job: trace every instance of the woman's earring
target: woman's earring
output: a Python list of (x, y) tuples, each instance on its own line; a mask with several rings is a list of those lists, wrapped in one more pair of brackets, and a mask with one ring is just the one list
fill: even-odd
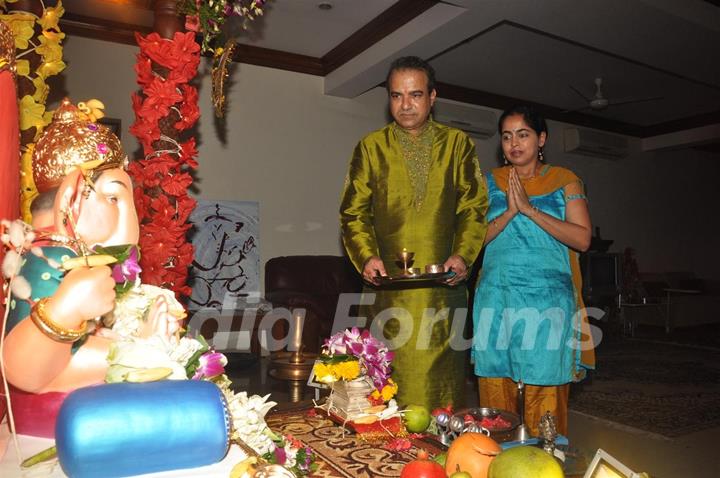
[(507, 156), (503, 155), (504, 163), (505, 165), (509, 164), (509, 162), (506, 157)]
[(540, 162), (544, 161), (544, 158), (543, 147), (539, 147), (538, 152), (538, 158)]

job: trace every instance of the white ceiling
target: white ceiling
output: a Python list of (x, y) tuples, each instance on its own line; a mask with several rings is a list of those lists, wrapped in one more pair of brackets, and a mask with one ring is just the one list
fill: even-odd
[(241, 43), (280, 51), (300, 54), (313, 57), (321, 57), (352, 34), (395, 3), (395, 0), (332, 0), (325, 2), (334, 5), (331, 10), (322, 10), (317, 6), (323, 0), (270, 0), (266, 5), (263, 17), (247, 24), (247, 28), (245, 32), (235, 30)]
[[(500, 107), (510, 101), (528, 101), (545, 107), (554, 119), (585, 122), (603, 128), (618, 130), (627, 124), (629, 133), (643, 136), (720, 122), (720, 0), (455, 0), (437, 3), (325, 75), (326, 94), (353, 97), (382, 83), (391, 60), (410, 53), (430, 60), (441, 83), (438, 94), (444, 96), (443, 85), (457, 87), (489, 106)], [(390, 7), (407, 6), (407, 0), (269, 0), (263, 18), (250, 24), (248, 30), (233, 29), (240, 43), (320, 59)], [(64, 0), (65, 7), (71, 13), (109, 18), (122, 23), (152, 24), (151, 0)], [(586, 103), (569, 85), (591, 98), (595, 93), (595, 77), (602, 77), (605, 96), (613, 101), (652, 97), (663, 99), (610, 107), (602, 111), (582, 110), (580, 114), (563, 112), (582, 108)], [(317, 7), (322, 1), (334, 7), (328, 11)], [(450, 94), (458, 88), (446, 88)]]

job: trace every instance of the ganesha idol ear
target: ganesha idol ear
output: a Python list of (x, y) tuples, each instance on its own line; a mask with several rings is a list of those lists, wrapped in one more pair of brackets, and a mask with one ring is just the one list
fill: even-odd
[(69, 223), (69, 215), (72, 214), (72, 209), (80, 192), (78, 190), (84, 183), (81, 177), (81, 171), (77, 168), (70, 171), (61, 182), (56, 195), (53, 210), (54, 224), (57, 231), (62, 234), (68, 235), (72, 235), (72, 224)]

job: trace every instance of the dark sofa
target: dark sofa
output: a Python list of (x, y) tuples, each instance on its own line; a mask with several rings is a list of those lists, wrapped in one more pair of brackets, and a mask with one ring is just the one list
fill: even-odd
[[(303, 342), (307, 352), (318, 352), (324, 340), (330, 336), (340, 293), (359, 293), (362, 289), (361, 277), (347, 257), (324, 255), (300, 255), (276, 257), (268, 260), (265, 266), (265, 297), (274, 308), (281, 307), (292, 310), (299, 309), (306, 309), (303, 331)], [(288, 324), (284, 321), (278, 321), (277, 326), (283, 329), (274, 331), (275, 336), (286, 336)]]

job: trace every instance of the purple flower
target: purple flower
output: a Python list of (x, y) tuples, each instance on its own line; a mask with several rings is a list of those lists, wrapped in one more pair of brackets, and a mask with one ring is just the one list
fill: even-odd
[(375, 386), (379, 389), (386, 385), (391, 374), (390, 363), (395, 355), (387, 349), (386, 343), (373, 337), (368, 330), (361, 330), (354, 328), (337, 333), (325, 341), (324, 347), (326, 355), (347, 354), (358, 358), (363, 372), (372, 379)]
[(347, 347), (349, 348), (350, 354), (358, 356), (360, 356), (364, 355), (365, 350), (365, 346), (361, 343), (350, 343)]
[(116, 283), (132, 282), (136, 280), (138, 275), (142, 271), (138, 263), (138, 252), (136, 247), (132, 247), (127, 258), (122, 263), (114, 265), (112, 269), (112, 276)]
[(277, 447), (277, 445), (274, 451), (274, 452), (277, 464), (282, 465), (286, 463), (287, 459), (287, 455), (285, 449), (282, 447)]
[(192, 379), (196, 380), (204, 378), (211, 378), (224, 373), (224, 367), (227, 363), (227, 359), (222, 353), (214, 352), (207, 352), (199, 357), (199, 364)]

